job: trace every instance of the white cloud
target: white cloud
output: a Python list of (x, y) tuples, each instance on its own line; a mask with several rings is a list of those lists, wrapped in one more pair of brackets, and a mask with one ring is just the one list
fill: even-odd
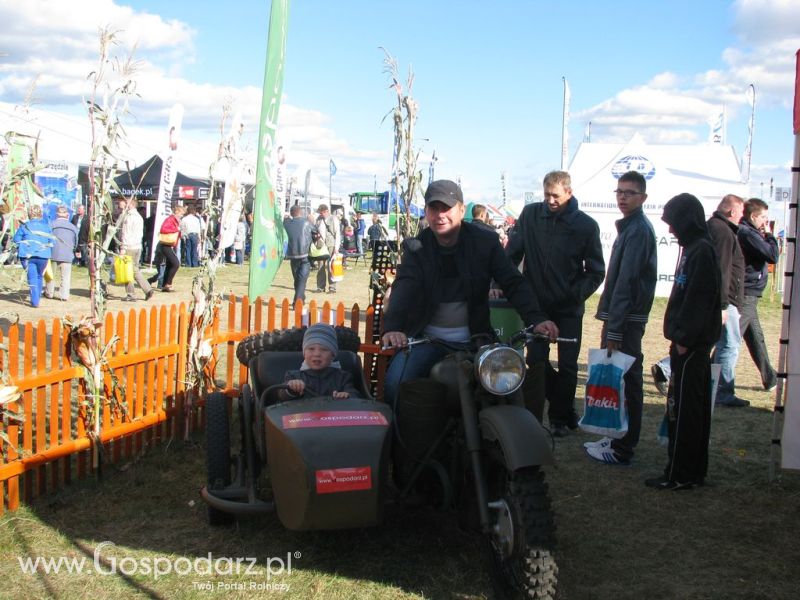
[[(87, 75), (97, 68), (99, 52), (99, 28), (106, 26), (117, 32), (112, 54), (124, 60), (132, 50), (136, 65), (135, 80), (139, 97), (132, 99), (126, 125), (129, 136), (129, 148), (124, 151), (134, 163), (162, 150), (159, 145), (171, 106), (177, 101), (185, 105), (181, 167), (191, 175), (204, 175), (216, 155), (223, 104), (232, 104), (235, 110), (241, 110), (246, 127), (244, 147), (249, 149), (254, 162), (261, 103), (261, 89), (251, 86), (239, 88), (190, 81), (181, 76), (182, 67), (194, 61), (194, 31), (184, 23), (115, 4), (112, 0), (78, 0), (70, 2), (51, 0), (26, 1), (0, 0), (0, 21), (3, 32), (0, 42), (0, 97), (10, 105), (0, 106), (5, 112), (23, 102), (32, 82), (36, 81), (32, 107), (61, 107), (75, 116), (68, 125), (49, 111), (37, 112), (36, 123), (29, 126), (41, 131), (53, 153), (63, 152), (81, 162), (88, 162), (88, 123), (81, 102), (91, 94)], [(327, 176), (329, 156), (334, 156), (339, 170), (333, 186), (347, 184), (350, 173), (375, 173), (381, 182), (388, 178), (385, 156), (356, 150), (334, 132), (328, 115), (294, 106), (284, 98), (279, 121), (280, 135), (291, 142), (294, 153), (319, 174)], [(0, 110), (0, 126), (5, 122)]]
[(800, 3), (795, 0), (740, 0), (734, 4), (735, 21), (734, 30), (742, 43), (725, 49), (720, 56), (728, 68), (701, 72), (685, 80), (669, 72), (659, 73), (644, 85), (620, 91), (615, 97), (575, 114), (576, 121), (592, 121), (594, 141), (618, 141), (629, 138), (635, 130), (649, 142), (694, 142), (706, 138), (708, 118), (725, 104), (729, 120), (748, 114), (749, 106), (744, 92), (751, 83), (755, 84), (759, 107), (791, 107), (795, 52), (800, 46)]

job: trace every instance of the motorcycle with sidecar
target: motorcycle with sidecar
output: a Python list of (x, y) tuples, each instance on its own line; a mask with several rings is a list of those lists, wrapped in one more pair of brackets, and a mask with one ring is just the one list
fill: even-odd
[(530, 327), (512, 336), (507, 344), (474, 339), (470, 347), (451, 347), (444, 341), (424, 339), (412, 340), (403, 352), (413, 352), (416, 344), (443, 344), (448, 353), (432, 369), (429, 377), (402, 383), (394, 406), (371, 398), (358, 353), (360, 341), (353, 330), (337, 326), (340, 366), (350, 372), (361, 397), (335, 400), (332, 396), (277, 402), (286, 371), (300, 366), (303, 328), (259, 334), (245, 339), (236, 350), (240, 360), (249, 366), (249, 378), (236, 401), (239, 436), (238, 452), (232, 455), (228, 398), (220, 393), (210, 394), (206, 402), (207, 486), (201, 490), (211, 525), (225, 525), (238, 516), (275, 512), (283, 526), (291, 530), (323, 530), (380, 525), (386, 504), (425, 505), (458, 512), (459, 522), (478, 535), (486, 555), (491, 579), (500, 598), (551, 598), (555, 595), (557, 576), (553, 514), (542, 467), (553, 462), (551, 438), (524, 404), (520, 388), (527, 372), (523, 358), (516, 345), (534, 337)]

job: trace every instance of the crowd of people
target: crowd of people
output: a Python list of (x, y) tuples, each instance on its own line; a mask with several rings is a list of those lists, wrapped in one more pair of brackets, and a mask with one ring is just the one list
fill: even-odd
[[(465, 208), (462, 192), (454, 182), (444, 180), (431, 183), (425, 193), (427, 229), (403, 242), (401, 259), (383, 315), (383, 345), (403, 349), (411, 337), (423, 335), (448, 341), (449, 345), (469, 344), (474, 335), (493, 335), (489, 319), (489, 299), (503, 293), (525, 322), (550, 338), (572, 338), (576, 342), (557, 342), (555, 367), (547, 344), (530, 343), (526, 350), (528, 374), (523, 392), (526, 406), (543, 422), (545, 403), (553, 436), (564, 437), (579, 426), (575, 398), (585, 300), (605, 281), (595, 317), (603, 322), (599, 344), (609, 355), (618, 350), (636, 359), (624, 377), (629, 424), (627, 432), (619, 439), (604, 438), (584, 444), (587, 456), (598, 462), (615, 465), (630, 465), (640, 436), (643, 407), (643, 366), (642, 341), (653, 303), (657, 278), (657, 251), (654, 230), (642, 207), (647, 198), (646, 179), (635, 170), (621, 175), (614, 193), (621, 216), (607, 269), (603, 256), (598, 224), (580, 209), (567, 172), (555, 170), (544, 177), (544, 201), (525, 206), (504, 247), (497, 232), (482, 222), (479, 208), (471, 223), (464, 221)], [(775, 372), (769, 364), (758, 319), (757, 303), (767, 280), (767, 264), (777, 261), (777, 242), (766, 229), (767, 207), (761, 200), (725, 196), (713, 217), (706, 222), (702, 205), (696, 197), (684, 192), (665, 204), (662, 218), (682, 248), (664, 318), (664, 336), (669, 343), (672, 383), (667, 391), (668, 459), (662, 474), (645, 480), (645, 485), (658, 490), (684, 490), (703, 484), (707, 473), (711, 409), (711, 361), (723, 365), (719, 390), (733, 389), (733, 349), (741, 340), (741, 329), (751, 331), (749, 346), (762, 375), (765, 390), (775, 386)], [(393, 403), (403, 382), (425, 375), (446, 351), (434, 344), (395, 354), (386, 372), (384, 396)], [(717, 393), (719, 406), (745, 406), (745, 401)], [(731, 308), (745, 307), (746, 313), (741, 315)]]
[[(117, 257), (127, 257), (132, 266), (132, 278), (124, 283), (126, 292), (125, 301), (136, 302), (135, 287), (140, 287), (145, 300), (151, 300), (157, 288), (166, 293), (173, 291), (174, 278), (181, 266), (195, 268), (200, 266), (200, 257), (204, 254), (212, 257), (219, 232), (219, 225), (210, 236), (203, 215), (193, 206), (176, 206), (163, 222), (154, 237), (155, 219), (153, 215), (146, 218), (144, 208), (134, 199), (116, 201), (111, 216), (103, 226), (101, 235), (104, 240), (109, 227), (113, 223), (115, 229), (109, 240), (106, 260), (110, 263)], [(68, 301), (70, 297), (72, 267), (89, 267), (89, 221), (84, 205), (78, 205), (74, 210), (60, 202), (49, 219), (41, 205), (32, 205), (27, 212), (27, 219), (18, 223), (13, 239), (17, 253), (8, 260), (20, 263), (25, 270), (30, 292), (30, 306), (39, 307), (42, 298)], [(231, 245), (222, 252), (222, 259), (241, 266), (249, 249), (250, 217), (243, 214), (236, 225)], [(157, 269), (151, 277), (145, 278), (140, 268), (149, 263)], [(115, 269), (110, 269), (113, 284)]]
[(283, 222), (287, 237), (287, 244), (285, 256), (290, 262), (294, 288), (293, 304), (298, 300), (305, 301), (306, 286), (311, 273), (315, 271), (316, 293), (337, 293), (336, 284), (339, 278), (335, 274), (334, 262), (340, 255), (342, 270), (349, 268), (348, 261), (364, 257), (367, 250), (374, 248), (377, 243), (389, 239), (389, 233), (377, 214), (370, 215), (372, 223), (368, 228), (363, 213), (355, 212), (350, 219), (341, 214), (334, 214), (328, 205), (320, 204), (315, 211), (309, 211), (297, 204), (291, 207)]
[[(549, 344), (529, 344), (526, 353), (528, 375), (524, 389), (525, 404), (541, 422), (546, 404), (549, 426), (554, 436), (563, 437), (579, 427), (575, 401), (585, 301), (605, 282), (595, 317), (603, 322), (599, 343), (610, 355), (617, 350), (636, 359), (624, 377), (629, 427), (621, 439), (604, 438), (584, 444), (588, 457), (605, 464), (630, 464), (639, 440), (643, 407), (643, 366), (642, 341), (653, 303), (658, 272), (654, 229), (641, 208), (647, 198), (645, 177), (633, 170), (620, 176), (614, 193), (621, 216), (607, 269), (603, 255), (598, 224), (578, 207), (567, 171), (550, 171), (543, 180), (544, 201), (527, 205), (510, 231), (490, 225), (485, 205), (473, 204), (471, 222), (465, 221), (465, 204), (460, 186), (446, 179), (430, 183), (425, 193), (425, 216), (419, 234), (402, 242), (402, 256), (383, 316), (383, 343), (389, 347), (404, 348), (410, 336), (428, 335), (455, 344), (467, 344), (475, 334), (490, 334), (489, 299), (504, 294), (528, 326), (554, 340), (559, 337), (577, 341), (557, 343), (553, 362)], [(662, 475), (645, 482), (656, 489), (686, 489), (704, 483), (711, 414), (711, 362), (721, 365), (716, 405), (741, 408), (749, 403), (735, 395), (735, 369), (743, 339), (759, 371), (765, 391), (777, 386), (777, 373), (770, 363), (758, 315), (758, 303), (768, 280), (768, 266), (778, 261), (778, 243), (768, 229), (768, 207), (761, 199), (726, 195), (707, 222), (700, 201), (687, 192), (667, 201), (662, 216), (682, 249), (664, 319), (664, 334), (670, 345), (669, 362), (672, 382), (668, 390), (668, 463)], [(135, 284), (149, 301), (156, 287), (170, 293), (179, 266), (198, 267), (200, 253), (207, 251), (204, 218), (193, 209), (177, 205), (154, 237), (134, 199), (118, 203), (114, 218), (119, 227), (110, 247), (113, 255), (128, 256), (133, 265), (133, 279), (126, 284), (126, 300), (135, 301)], [(314, 214), (295, 204), (283, 222), (287, 236), (286, 252), (294, 282), (294, 301), (305, 301), (307, 279), (316, 271), (316, 292), (336, 293), (335, 258), (362, 257), (367, 249), (389, 237), (377, 213), (372, 215), (370, 227), (358, 211), (349, 220), (322, 203)], [(33, 206), (13, 236), (27, 276), (31, 306), (39, 306), (42, 296), (55, 299), (69, 300), (72, 264), (87, 265), (88, 221), (82, 206), (71, 217), (66, 205), (58, 208), (52, 221), (45, 218), (40, 206)], [(392, 403), (403, 381), (425, 375), (446, 350), (434, 344), (397, 354), (387, 369), (384, 396)], [(243, 265), (249, 240), (249, 220), (242, 215), (227, 256), (236, 264)], [(148, 256), (152, 239), (155, 273), (146, 280), (139, 266)], [(665, 384), (661, 368), (650, 367), (657, 384)]]

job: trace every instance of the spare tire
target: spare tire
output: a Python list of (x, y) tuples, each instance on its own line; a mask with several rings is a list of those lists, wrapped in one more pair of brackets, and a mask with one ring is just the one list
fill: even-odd
[[(260, 332), (242, 339), (237, 346), (236, 353), (238, 359), (243, 365), (247, 366), (252, 358), (265, 351), (302, 351), (302, 341), (307, 327)], [(339, 349), (358, 352), (360, 348), (361, 341), (356, 331), (348, 327), (336, 326), (335, 328)]]

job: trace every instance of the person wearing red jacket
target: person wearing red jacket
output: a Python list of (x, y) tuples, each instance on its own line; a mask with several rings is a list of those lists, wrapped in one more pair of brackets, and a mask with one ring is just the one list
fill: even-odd
[[(162, 263), (166, 262), (163, 283), (160, 291), (173, 292), (173, 280), (180, 266), (180, 262), (176, 252), (177, 246), (180, 240), (180, 220), (186, 212), (186, 206), (177, 206), (171, 215), (166, 218), (159, 230), (159, 240), (155, 251), (154, 264), (160, 271)], [(158, 279), (158, 272), (147, 280), (150, 284), (154, 284)]]

